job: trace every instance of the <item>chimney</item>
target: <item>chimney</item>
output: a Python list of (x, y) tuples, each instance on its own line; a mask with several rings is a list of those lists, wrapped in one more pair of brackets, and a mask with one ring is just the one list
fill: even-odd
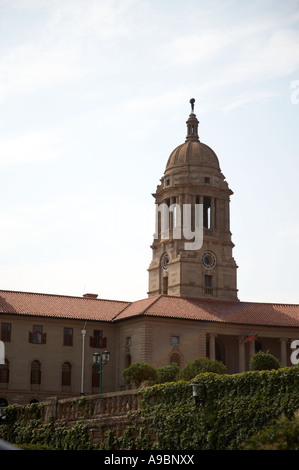
[(84, 298), (95, 299), (97, 299), (98, 295), (98, 294), (87, 293), (83, 295)]

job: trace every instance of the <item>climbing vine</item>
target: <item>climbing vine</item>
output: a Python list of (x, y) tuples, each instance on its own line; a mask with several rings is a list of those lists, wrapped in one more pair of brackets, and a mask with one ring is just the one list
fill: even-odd
[(55, 424), (54, 418), (47, 424), (42, 424), (40, 417), (42, 405), (31, 406), (20, 413), (20, 407), (13, 405), (5, 409), (6, 422), (0, 426), (0, 437), (18, 445), (38, 445), (60, 450), (90, 450), (94, 449), (111, 450), (156, 449), (161, 450), (240, 449), (245, 441), (249, 439), (282, 415), (290, 421), (299, 407), (299, 366), (269, 371), (253, 371), (229, 376), (209, 372), (200, 374), (195, 378), (199, 384), (199, 397), (197, 406), (193, 401), (190, 382), (182, 381), (164, 384), (159, 384), (139, 390), (141, 398), (141, 408), (136, 412), (131, 412), (128, 418), (130, 423), (121, 434), (116, 436), (112, 429), (102, 428), (100, 443), (96, 445), (91, 439), (86, 424), (79, 422), (69, 429)]
[[(282, 414), (291, 419), (299, 406), (299, 367), (294, 368), (282, 368), (278, 370), (247, 372), (231, 376), (212, 373), (199, 374), (196, 379), (199, 383), (199, 399), (198, 406), (194, 403), (189, 382), (179, 382), (153, 386), (140, 390), (141, 398), (141, 409), (135, 414), (135, 420), (139, 422), (139, 431), (142, 436), (142, 448), (164, 450), (210, 450), (239, 449), (243, 442), (255, 433), (271, 423)], [(121, 437), (113, 438), (113, 433), (109, 433), (109, 440), (104, 441), (105, 449), (112, 449), (123, 448), (138, 449), (137, 432), (133, 425), (125, 430)]]

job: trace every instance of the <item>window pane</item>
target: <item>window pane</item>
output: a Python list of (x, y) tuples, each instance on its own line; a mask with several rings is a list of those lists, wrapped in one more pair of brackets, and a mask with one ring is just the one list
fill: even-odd
[(11, 340), (11, 324), (6, 323), (2, 323), (1, 326), (1, 340), (5, 342), (10, 342)]
[(171, 339), (171, 344), (179, 344), (179, 338), (180, 340), (179, 336), (172, 336)]
[(39, 361), (33, 361), (31, 364), (31, 384), (40, 384), (41, 382), (41, 374), (40, 365)]
[(97, 348), (101, 348), (102, 346), (102, 331), (100, 330), (94, 330), (94, 347)]
[(34, 325), (33, 328), (33, 341), (31, 341), (35, 344), (41, 344), (42, 342), (42, 337), (43, 327), (41, 326)]
[(63, 344), (67, 346), (72, 346), (73, 342), (73, 329), (71, 328), (64, 328), (64, 340)]
[(70, 386), (71, 384), (71, 365), (68, 363), (64, 363), (62, 366), (62, 385), (65, 386)]
[(8, 383), (9, 381), (9, 367), (8, 362), (9, 361), (5, 360), (5, 364), (0, 364), (0, 383)]

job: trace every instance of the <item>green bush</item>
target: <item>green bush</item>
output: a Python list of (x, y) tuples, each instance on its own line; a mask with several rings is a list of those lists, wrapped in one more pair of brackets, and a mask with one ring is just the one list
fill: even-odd
[(178, 376), (180, 372), (180, 370), (177, 364), (170, 364), (172, 365), (168, 365), (157, 368), (157, 379), (158, 383), (175, 382), (178, 378)]
[(280, 368), (281, 366), (277, 358), (268, 352), (264, 352), (260, 351), (257, 353), (251, 358), (250, 363), (250, 370), (253, 371), (271, 370), (275, 369), (276, 370)]
[(299, 415), (296, 414), (295, 418), (291, 420), (286, 418), (285, 416), (280, 417), (276, 422), (266, 427), (252, 436), (245, 442), (242, 444), (241, 448), (245, 450), (299, 450)]
[(201, 357), (194, 360), (187, 362), (185, 366), (181, 371), (179, 375), (179, 379), (188, 381), (193, 379), (197, 375), (201, 373), (209, 372), (213, 372), (217, 374), (224, 374), (226, 370), (225, 366), (222, 362)]
[(148, 364), (144, 362), (138, 362), (133, 364), (132, 364), (127, 368), (123, 371), (123, 378), (131, 383), (135, 384), (136, 388), (139, 388), (142, 382), (148, 381), (156, 384), (158, 378), (157, 371), (153, 367)]

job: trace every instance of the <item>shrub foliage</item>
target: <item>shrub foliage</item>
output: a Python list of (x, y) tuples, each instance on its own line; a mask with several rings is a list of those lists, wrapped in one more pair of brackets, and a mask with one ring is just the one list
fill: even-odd
[(156, 383), (158, 378), (156, 369), (150, 365), (144, 362), (139, 362), (132, 364), (127, 368), (123, 372), (123, 378), (130, 382), (135, 384), (136, 388), (139, 388), (142, 382), (149, 382)]
[(187, 362), (184, 368), (180, 371), (179, 378), (182, 380), (192, 380), (196, 376), (201, 373), (209, 372), (213, 372), (219, 374), (224, 374), (226, 370), (225, 365), (221, 362), (216, 360), (212, 360), (208, 358), (203, 358), (201, 357), (194, 360)]
[(276, 370), (280, 368), (281, 367), (280, 363), (277, 358), (268, 352), (266, 352), (260, 351), (253, 356), (250, 361), (250, 369), (251, 371), (258, 370), (271, 370), (275, 369)]

